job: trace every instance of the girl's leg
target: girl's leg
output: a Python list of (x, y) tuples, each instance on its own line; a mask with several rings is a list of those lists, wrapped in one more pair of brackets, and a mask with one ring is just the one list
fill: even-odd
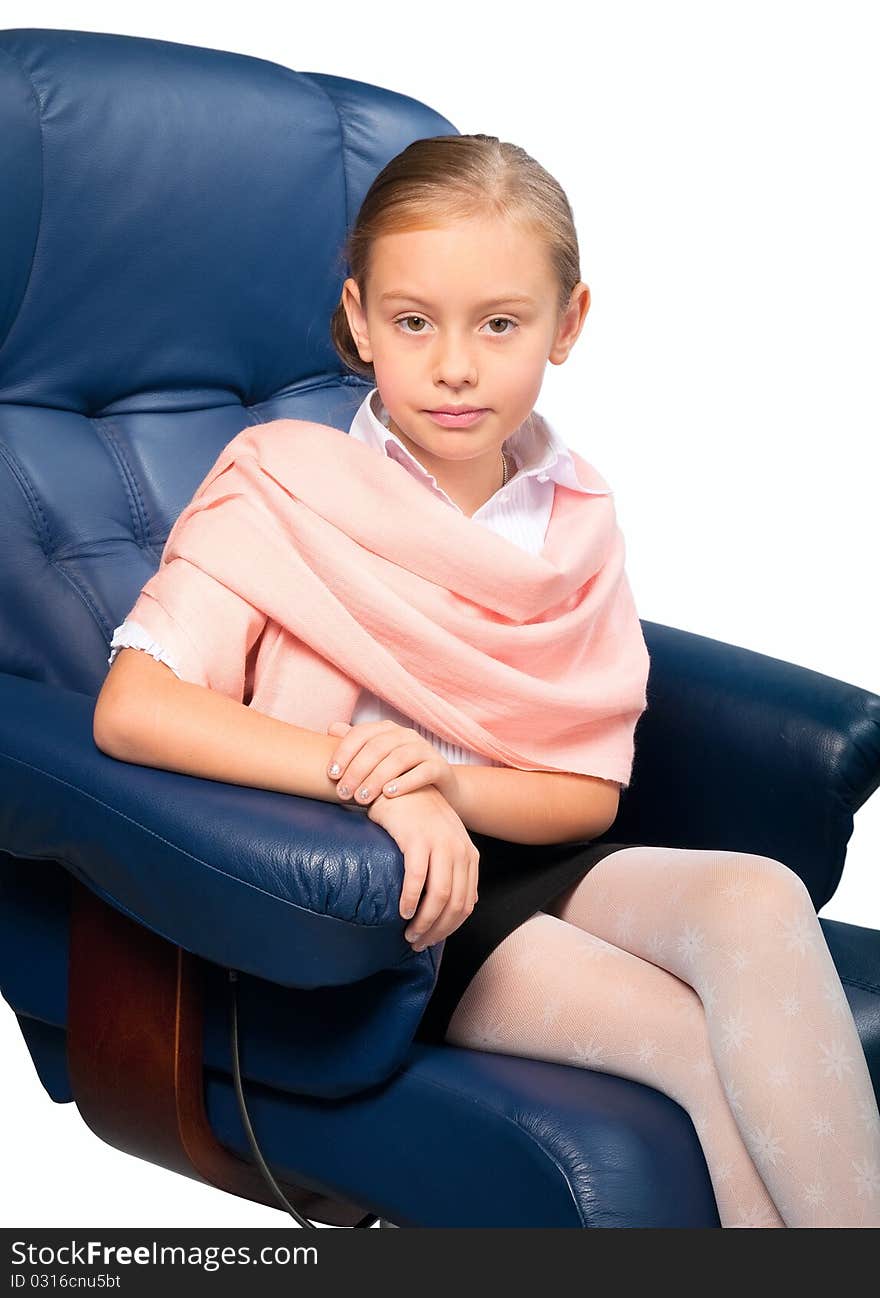
[(697, 990), (705, 1010), (711, 1051), (743, 1140), (788, 1227), (880, 1227), (880, 1115), (859, 1035), (808, 891), (796, 873), (774, 858), (726, 850), (683, 849), (641, 845), (621, 849), (605, 857), (547, 908), (551, 913), (668, 970)]
[(722, 1226), (784, 1226), (742, 1140), (713, 1061), (702, 1002), (691, 986), (664, 969), (552, 915), (538, 911), (495, 947), (470, 981), (452, 1016), (444, 1039), (459, 1046), (553, 1061), (623, 1076), (646, 1084), (670, 1096), (690, 1114), (704, 1151)]

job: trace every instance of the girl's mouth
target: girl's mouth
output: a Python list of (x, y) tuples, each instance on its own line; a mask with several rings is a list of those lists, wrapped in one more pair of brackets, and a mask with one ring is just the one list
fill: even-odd
[(429, 410), (425, 411), (431, 419), (442, 426), (453, 428), (470, 426), (483, 418), (488, 412), (487, 408), (486, 409), (472, 410), (462, 414), (452, 414)]

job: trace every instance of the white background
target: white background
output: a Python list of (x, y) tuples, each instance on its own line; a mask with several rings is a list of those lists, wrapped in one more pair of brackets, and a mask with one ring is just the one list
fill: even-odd
[[(251, 54), (302, 71), (328, 72), (382, 85), (418, 98), (447, 117), (461, 133), (486, 132), (520, 144), (557, 177), (571, 199), (593, 303), (580, 339), (565, 366), (549, 366), (539, 408), (612, 485), (627, 544), (627, 565), (640, 616), (797, 663), (880, 694), (876, 573), (880, 223), (876, 167), (880, 93), (875, 5), (843, 2), (585, 3), (573, 7), (405, 3), (216, 6), (152, 3), (5, 3), (4, 27), (45, 27), (124, 33)], [(41, 1088), (10, 1008), (0, 1000), (4, 1172), (0, 1189), (0, 1224), (20, 1226), (291, 1226), (285, 1214), (222, 1193), (112, 1149), (87, 1129), (74, 1104), (54, 1105)], [(842, 883), (822, 915), (880, 929), (880, 794), (858, 814)]]

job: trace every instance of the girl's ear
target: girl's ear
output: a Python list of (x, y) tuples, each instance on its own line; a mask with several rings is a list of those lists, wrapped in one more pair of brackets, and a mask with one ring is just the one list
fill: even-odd
[[(363, 361), (371, 364), (372, 358), (368, 343), (366, 317), (356, 280), (352, 277), (348, 277), (343, 284), (341, 299), (348, 323), (350, 333), (360, 356)], [(370, 354), (364, 355), (365, 350)]]

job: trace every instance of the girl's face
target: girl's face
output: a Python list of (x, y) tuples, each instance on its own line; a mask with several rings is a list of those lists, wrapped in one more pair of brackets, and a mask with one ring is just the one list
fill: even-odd
[[(360, 358), (373, 364), (380, 395), (390, 415), (392, 431), (458, 504), (470, 514), (500, 487), (502, 473), (501, 446), (535, 408), (547, 362), (562, 364), (580, 332), (591, 300), (588, 285), (578, 282), (565, 312), (559, 313), (557, 280), (542, 244), (532, 233), (501, 217), (478, 217), (445, 225), (381, 236), (372, 246), (367, 301), (362, 303), (356, 282), (350, 277), (343, 286), (343, 303)], [(448, 427), (434, 420), (428, 411), (450, 406), (478, 407), (486, 413), (468, 425)]]

